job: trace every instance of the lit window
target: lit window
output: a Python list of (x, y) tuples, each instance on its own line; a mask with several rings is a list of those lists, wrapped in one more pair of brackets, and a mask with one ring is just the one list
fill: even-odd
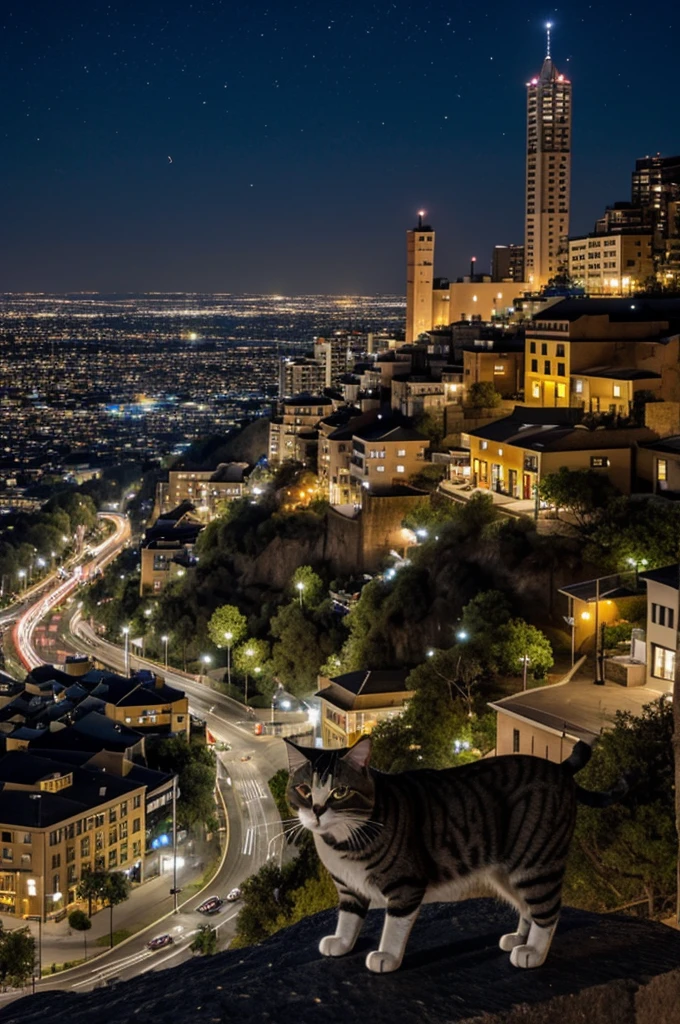
[(480, 449), (482, 450), (486, 450), (488, 446), (488, 442), (486, 440), (482, 440), (481, 442), (480, 440)]
[(377, 472), (385, 472), (385, 466), (383, 465), (377, 465), (375, 468)]
[(566, 398), (566, 384), (559, 382), (556, 385), (556, 393), (558, 398)]
[(404, 465), (397, 465), (396, 468), (396, 472), (399, 473), (404, 473), (405, 469)]
[(397, 451), (397, 457), (405, 457), (406, 455), (406, 450), (404, 449), (400, 449), (398, 450)]
[(653, 666), (652, 673), (654, 677), (666, 680), (673, 680), (675, 667), (675, 651), (656, 645), (652, 645), (653, 657), (652, 662)]
[(494, 364), (494, 375), (501, 375), (505, 373), (505, 364)]
[(616, 384), (614, 385), (613, 386), (613, 397), (618, 398), (622, 397), (621, 396), (621, 386), (617, 384)]
[(536, 398), (540, 398), (540, 385), (538, 382), (534, 382), (532, 386), (532, 397)]
[(592, 468), (605, 468), (609, 467), (610, 463), (609, 458), (600, 456), (591, 456), (590, 463)]
[(667, 471), (667, 459), (657, 459), (657, 472), (656, 477), (657, 481), (664, 482), (668, 480)]
[(583, 380), (577, 379), (574, 386), (575, 393), (580, 394), (583, 392)]

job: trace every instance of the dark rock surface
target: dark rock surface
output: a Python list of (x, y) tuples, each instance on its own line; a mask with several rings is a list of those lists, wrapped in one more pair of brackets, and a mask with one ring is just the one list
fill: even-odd
[(396, 973), (377, 977), (364, 968), (365, 953), (377, 946), (383, 912), (370, 912), (356, 952), (336, 961), (319, 956), (318, 939), (334, 929), (335, 912), (322, 913), (280, 933), (259, 947), (220, 954), (84, 995), (54, 991), (16, 1001), (0, 1013), (1, 1024), (94, 1024), (123, 1024), (140, 1021), (156, 1024), (211, 1024), (222, 1022), (273, 1024), (351, 1024), (365, 1020), (370, 1024), (576, 1024), (680, 1024), (680, 933), (659, 924), (616, 915), (603, 916), (565, 909), (548, 961), (542, 968), (529, 971), (513, 968), (498, 947), (499, 935), (515, 928), (515, 915), (492, 900), (472, 900), (458, 904), (432, 904), (425, 906), (414, 929), (402, 968)]

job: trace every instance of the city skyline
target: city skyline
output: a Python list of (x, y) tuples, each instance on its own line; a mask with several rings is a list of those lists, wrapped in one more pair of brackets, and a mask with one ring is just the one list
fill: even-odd
[(635, 53), (670, 48), (673, 8), (665, 3), (651, 13), (618, 16), (580, 4), (562, 9), (507, 11), (495, 5), (482, 12), (452, 12), (438, 1), (417, 9), (399, 2), (384, 7), (298, 5), (282, 17), (283, 8), (230, 13), (222, 4), (167, 8), (162, 18), (137, 13), (126, 2), (90, 12), (84, 20), (78, 4), (5, 15), (3, 66), (5, 93), (4, 240), (0, 277), (4, 290), (209, 291), (368, 293), (403, 290), (403, 231), (422, 207), (439, 233), (438, 260), (454, 276), (465, 272), (472, 254), (486, 270), (494, 245), (522, 241), (524, 213), (525, 83), (541, 68), (546, 20), (554, 23), (553, 52), (557, 66), (575, 83), (571, 234), (585, 233), (607, 203), (624, 193), (634, 161), (647, 153), (674, 153), (676, 127), (657, 101), (654, 77), (643, 75)]

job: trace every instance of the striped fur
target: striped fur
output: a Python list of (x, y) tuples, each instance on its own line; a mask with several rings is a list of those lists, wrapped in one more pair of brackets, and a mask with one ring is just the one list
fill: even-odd
[(321, 951), (327, 955), (342, 955), (352, 949), (370, 902), (386, 906), (386, 920), (380, 947), (366, 959), (368, 968), (382, 972), (396, 969), (400, 964), (411, 927), (426, 894), (438, 899), (456, 899), (478, 883), (485, 883), (518, 909), (520, 917), (517, 931), (501, 938), (501, 948), (511, 952), (511, 963), (523, 967), (539, 966), (545, 959), (559, 914), (566, 860), (575, 822), (578, 788), (572, 776), (591, 756), (587, 745), (579, 744), (570, 758), (561, 765), (530, 756), (516, 755), (493, 758), (442, 771), (423, 770), (387, 775), (369, 768), (370, 740), (365, 737), (349, 750), (323, 751), (291, 745), (291, 775), (287, 795), (302, 824), (312, 831), (319, 856), (333, 877), (339, 893), (339, 916), (337, 933), (322, 940)]

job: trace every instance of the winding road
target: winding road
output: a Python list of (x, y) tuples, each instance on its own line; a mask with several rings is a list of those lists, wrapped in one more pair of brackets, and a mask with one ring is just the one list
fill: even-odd
[[(286, 763), (284, 744), (275, 737), (254, 737), (253, 722), (245, 717), (240, 704), (210, 689), (190, 676), (133, 656), (135, 667), (146, 667), (163, 675), (170, 685), (183, 689), (190, 698), (190, 711), (204, 720), (219, 744), (229, 748), (218, 754), (217, 789), (228, 842), (218, 872), (205, 890), (191, 897), (174, 912), (170, 875), (163, 875), (137, 889), (135, 914), (141, 920), (155, 921), (113, 949), (72, 970), (41, 979), (36, 988), (81, 991), (173, 965), (191, 957), (190, 942), (197, 929), (208, 921), (218, 930), (222, 945), (233, 935), (239, 904), (225, 902), (218, 913), (207, 919), (196, 910), (208, 895), (225, 896), (271, 857), (280, 856), (283, 842), (281, 821), (266, 781)], [(60, 604), (71, 603), (61, 639), (76, 653), (86, 654), (115, 671), (124, 672), (124, 650), (98, 637), (72, 600), (80, 580), (110, 563), (129, 540), (130, 533), (128, 517), (114, 513), (101, 514), (116, 526), (114, 534), (89, 552), (80, 574), (40, 592), (35, 601), (22, 611), (14, 629), (14, 641), (23, 664), (28, 669), (44, 663), (34, 644), (33, 632), (44, 617)], [(172, 935), (175, 944), (155, 954), (146, 948), (150, 937), (165, 933)], [(77, 958), (81, 940), (77, 936), (63, 940), (63, 959)], [(116, 911), (117, 927), (125, 926), (125, 903)], [(19, 993), (0, 996), (0, 1006)], [(177, 871), (180, 886), (188, 869)]]

